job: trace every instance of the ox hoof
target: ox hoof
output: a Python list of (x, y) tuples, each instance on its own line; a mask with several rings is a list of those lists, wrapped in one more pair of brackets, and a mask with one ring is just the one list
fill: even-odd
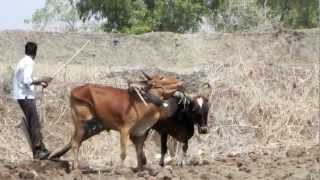
[(141, 163), (143, 164), (141, 165), (146, 165), (147, 163), (147, 159), (145, 157), (143, 158)]
[(159, 164), (161, 167), (164, 167), (164, 162), (162, 161), (160, 161)]
[(140, 172), (143, 171), (143, 168), (139, 167), (141, 168), (137, 167), (132, 167), (134, 168), (131, 168), (134, 173)]
[(132, 171), (136, 173), (136, 172), (140, 172), (148, 169), (147, 167), (143, 165), (143, 166), (132, 167), (132, 169), (131, 167)]
[(186, 164), (184, 160), (182, 161), (177, 162), (177, 166), (182, 167)]
[(184, 165), (184, 163), (178, 163), (179, 168), (180, 167), (183, 167)]

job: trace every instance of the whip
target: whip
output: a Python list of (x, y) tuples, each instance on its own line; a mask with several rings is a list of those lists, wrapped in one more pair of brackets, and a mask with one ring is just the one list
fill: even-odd
[(62, 65), (55, 71), (51, 77), (53, 78), (58, 75), (59, 72), (66, 66), (71, 63), (78, 54), (89, 44), (89, 39), (77, 52)]
[[(64, 69), (64, 67), (65, 67), (73, 61), (77, 55), (79, 55), (82, 50), (89, 44), (89, 39), (76, 53), (63, 64), (53, 73), (51, 77), (52, 79), (58, 75), (60, 71)], [(46, 102), (45, 89), (46, 88), (42, 87), (42, 94), (41, 98), (42, 104), (41, 102), (42, 106), (42, 111), (41, 115), (42, 115), (43, 122), (46, 122), (46, 111), (45, 106), (46, 108)]]

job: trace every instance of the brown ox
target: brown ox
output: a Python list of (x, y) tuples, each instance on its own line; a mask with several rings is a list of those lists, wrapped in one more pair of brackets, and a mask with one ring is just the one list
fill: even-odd
[[(141, 169), (144, 164), (146, 164), (146, 159), (143, 150), (143, 143), (146, 137), (146, 131), (150, 128), (159, 120), (161, 112), (164, 108), (155, 105), (152, 103), (144, 104), (138, 96), (127, 89), (121, 89), (108, 86), (105, 86), (90, 84), (85, 85), (74, 88), (71, 92), (70, 101), (73, 123), (75, 127), (75, 131), (70, 143), (61, 150), (56, 153), (54, 153), (48, 158), (53, 159), (59, 157), (71, 149), (73, 150), (74, 158), (73, 168), (79, 168), (78, 161), (78, 154), (80, 146), (83, 141), (104, 130), (115, 130), (120, 133), (121, 155), (121, 165), (126, 157), (127, 140), (130, 138), (135, 146), (137, 155), (138, 169)], [(146, 91), (162, 99), (169, 97), (171, 93), (178, 89), (183, 83), (173, 78), (166, 78), (159, 76), (150, 77), (145, 74), (147, 79), (146, 83), (149, 87)]]

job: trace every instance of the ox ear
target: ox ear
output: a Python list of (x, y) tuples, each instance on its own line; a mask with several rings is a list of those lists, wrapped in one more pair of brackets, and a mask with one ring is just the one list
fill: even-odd
[(152, 78), (147, 74), (143, 71), (141, 71), (144, 76), (147, 80), (152, 80)]

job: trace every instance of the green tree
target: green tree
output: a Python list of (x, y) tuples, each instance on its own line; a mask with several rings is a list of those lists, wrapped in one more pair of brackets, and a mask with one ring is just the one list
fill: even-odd
[(290, 28), (313, 28), (320, 24), (320, 0), (45, 0), (45, 7), (37, 10), (33, 15), (31, 21), (34, 28), (47, 31), (47, 27), (58, 26), (58, 28), (70, 31), (81, 30), (99, 30), (100, 26), (103, 31), (111, 32), (112, 31), (136, 34), (153, 31), (189, 32), (193, 32), (197, 31), (203, 17), (209, 19), (215, 30), (232, 32), (237, 31), (250, 30), (261, 27), (272, 27), (276, 24), (280, 23)]
[(156, 16), (158, 16), (158, 23), (154, 29), (160, 31), (167, 31), (180, 32), (182, 33), (190, 30), (194, 32), (194, 31), (198, 30), (199, 24), (201, 21), (201, 17), (206, 13), (206, 9), (204, 5), (202, 0), (156, 0), (155, 2)]
[(109, 32), (112, 31), (116, 31), (132, 33), (139, 33), (151, 31), (170, 31), (177, 32), (196, 31), (202, 16), (206, 10), (202, 0), (78, 0), (76, 6), (79, 11), (80, 17), (85, 21), (91, 19), (91, 18), (106, 19), (106, 23), (104, 25), (104, 30)]
[(106, 21), (103, 25), (103, 30), (108, 32), (115, 31), (124, 32), (128, 32), (132, 31), (138, 33), (141, 31), (150, 31), (148, 23), (147, 13), (148, 11), (146, 6), (142, 0), (134, 0), (136, 1), (128, 0), (81, 0), (76, 3), (76, 6), (79, 12), (81, 19), (85, 21), (89, 20), (93, 18), (98, 20), (105, 19)]
[(292, 28), (310, 28), (315, 27), (318, 25), (319, 11), (319, 1), (317, 0), (280, 0), (282, 1), (276, 0), (258, 0), (259, 5), (260, 4), (267, 4), (268, 8), (269, 6), (271, 10), (270, 12), (270, 16), (280, 16), (280, 21), (286, 26)]
[(43, 8), (36, 10), (36, 11), (33, 15), (31, 21), (33, 25), (34, 25), (36, 29), (44, 30), (46, 29), (48, 25), (56, 24), (60, 24), (60, 26), (62, 26), (67, 30), (73, 31), (76, 30), (77, 26), (77, 22), (80, 20), (78, 15), (77, 10), (74, 6), (71, 0), (47, 0), (45, 1), (45, 5)]
[(216, 30), (221, 31), (221, 30), (230, 32), (237, 31), (249, 30), (267, 25), (267, 24), (273, 26), (276, 24), (282, 24), (286, 27), (291, 28), (311, 28), (316, 27), (319, 23), (319, 17), (320, 13), (319, 8), (319, 0), (206, 0), (206, 4), (210, 11), (210, 19)]
[(259, 7), (256, 0), (219, 0), (213, 1), (215, 0), (209, 0), (207, 5), (210, 9), (209, 17), (215, 29), (214, 30), (227, 32), (242, 31), (250, 30), (265, 22), (266, 19), (260, 6)]

